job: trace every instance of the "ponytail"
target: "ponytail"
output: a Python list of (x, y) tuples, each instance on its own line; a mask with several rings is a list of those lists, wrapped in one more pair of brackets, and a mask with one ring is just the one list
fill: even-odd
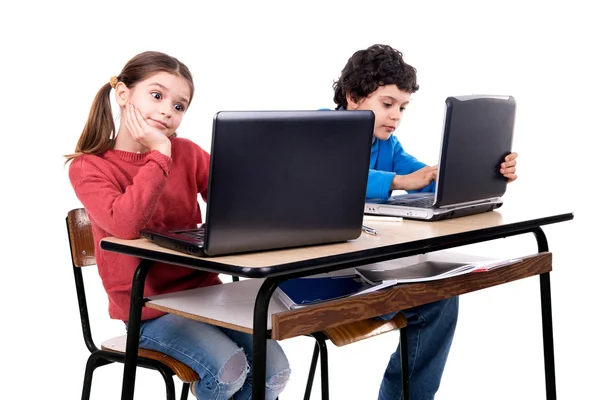
[(106, 83), (97, 93), (92, 104), (88, 118), (77, 144), (74, 153), (66, 156), (65, 164), (78, 156), (85, 154), (100, 154), (114, 147), (115, 125), (111, 111), (110, 94), (112, 87), (111, 83)]

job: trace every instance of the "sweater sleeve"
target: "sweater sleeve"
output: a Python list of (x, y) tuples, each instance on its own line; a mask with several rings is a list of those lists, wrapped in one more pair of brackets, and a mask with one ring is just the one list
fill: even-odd
[(98, 157), (84, 155), (73, 160), (69, 168), (69, 178), (77, 196), (86, 210), (103, 230), (119, 238), (128, 239), (138, 238), (141, 230), (155, 213), (159, 198), (165, 186), (172, 162), (170, 158), (157, 151), (152, 151), (147, 156), (144, 164), (133, 178), (133, 183), (122, 189), (115, 180), (105, 174)]
[(204, 150), (201, 147), (197, 146), (198, 150), (198, 160), (196, 166), (196, 178), (197, 182), (198, 192), (202, 197), (205, 202), (207, 201), (207, 196), (209, 176), (210, 164), (210, 155)]

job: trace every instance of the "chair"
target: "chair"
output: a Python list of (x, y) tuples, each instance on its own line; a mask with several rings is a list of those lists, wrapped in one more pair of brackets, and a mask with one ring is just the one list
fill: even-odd
[(335, 345), (339, 347), (395, 330), (400, 330), (401, 340), (401, 350), (403, 377), (404, 398), (408, 398), (409, 389), (408, 370), (407, 341), (405, 331), (407, 325), (407, 321), (403, 314), (399, 313), (395, 317), (388, 321), (369, 319), (355, 322), (327, 329), (323, 331), (311, 334), (316, 340), (304, 397), (304, 400), (309, 400), (319, 355), (321, 355), (321, 374), (322, 400), (329, 400), (328, 372), (328, 364), (326, 340), (330, 340)]
[[(94, 244), (90, 222), (84, 209), (80, 208), (71, 210), (68, 214), (66, 220), (70, 246), (72, 263), (84, 340), (86, 345), (90, 352), (86, 365), (82, 395), (82, 400), (89, 400), (93, 373), (96, 368), (116, 362), (125, 363), (125, 357), (126, 335), (110, 339), (102, 343), (99, 350), (92, 338), (83, 277), (81, 268), (96, 264)], [(187, 400), (190, 383), (199, 379), (198, 374), (189, 367), (163, 353), (139, 348), (137, 366), (158, 371), (163, 377), (165, 382), (167, 400), (175, 400), (174, 374), (184, 383), (181, 394), (181, 400)]]

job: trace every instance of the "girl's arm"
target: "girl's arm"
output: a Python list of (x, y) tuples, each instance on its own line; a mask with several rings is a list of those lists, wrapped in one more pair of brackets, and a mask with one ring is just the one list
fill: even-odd
[[(106, 162), (101, 158), (93, 156), (81, 156), (72, 161), (69, 170), (69, 177), (76, 194), (86, 210), (103, 230), (115, 236), (126, 239), (138, 238), (140, 230), (144, 228), (155, 212), (160, 197), (167, 181), (172, 162), (171, 158), (157, 151), (151, 151), (145, 158), (145, 163), (133, 178), (133, 182), (123, 189), (117, 180), (107, 174)], [(119, 168), (112, 164), (111, 168)]]
[(210, 155), (204, 150), (197, 145), (197, 154), (198, 160), (196, 164), (196, 176), (198, 191), (201, 195), (204, 201), (207, 202), (207, 196), (209, 176), (210, 162)]

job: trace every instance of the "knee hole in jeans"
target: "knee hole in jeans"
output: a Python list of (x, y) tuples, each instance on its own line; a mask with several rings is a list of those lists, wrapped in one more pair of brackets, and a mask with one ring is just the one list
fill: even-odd
[(280, 393), (285, 387), (289, 379), (291, 371), (290, 368), (286, 368), (271, 377), (266, 383), (266, 387), (272, 391)]
[(243, 382), (248, 372), (249, 368), (246, 357), (242, 349), (240, 349), (230, 357), (223, 366), (219, 374), (219, 381), (223, 383), (232, 383), (236, 382), (240, 380)]

